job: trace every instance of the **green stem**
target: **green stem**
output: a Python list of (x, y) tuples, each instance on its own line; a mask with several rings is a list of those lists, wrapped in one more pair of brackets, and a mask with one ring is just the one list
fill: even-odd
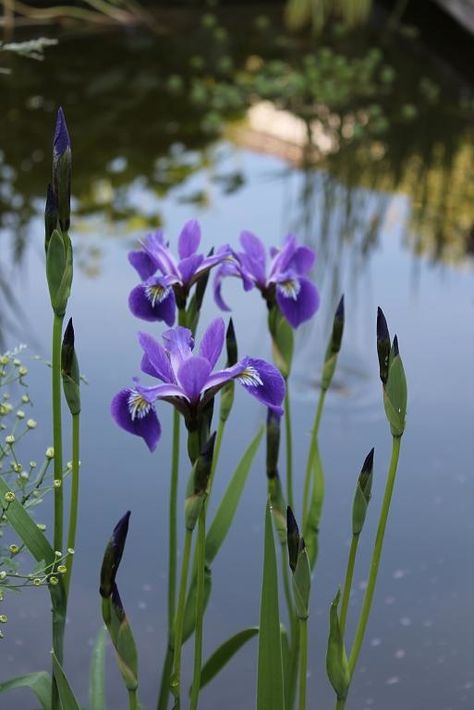
[(226, 422), (220, 418), (219, 421), (214, 448), (213, 456), (210, 475), (208, 485), (206, 504), (207, 504), (211, 491), (219, 456)]
[(321, 388), (317, 407), (311, 432), (310, 444), (309, 448), (305, 474), (303, 502), (303, 526), (305, 523), (308, 509), (310, 506), (310, 491), (312, 475), (312, 469), (317, 447), (318, 436), (320, 423), (327, 390)]
[(288, 505), (294, 510), (293, 487), (293, 469), (292, 462), (293, 458), (292, 451), (292, 438), (291, 415), (290, 403), (289, 386), (288, 379), (286, 382), (285, 407), (285, 429), (286, 451), (286, 474), (287, 496)]
[(295, 621), (295, 616), (289, 577), (288, 566), (289, 568), (288, 559), (287, 546), (286, 542), (281, 543), (282, 565), (282, 571), (284, 590), (291, 627), (291, 637), (293, 640)]
[(177, 611), (174, 627), (174, 651), (171, 682), (171, 689), (176, 700), (177, 707), (180, 707), (180, 682), (181, 660), (182, 643), (186, 600), (187, 583), (191, 550), (192, 536), (192, 531), (186, 529), (182, 562)]
[(197, 572), (196, 593), (196, 610), (195, 633), (194, 656), (194, 665), (190, 704), (190, 710), (197, 710), (199, 695), (201, 678), (202, 658), (203, 615), (204, 611), (204, 589), (205, 567), (205, 547), (206, 525), (206, 506), (203, 505), (199, 516), (197, 541), (196, 550)]
[(135, 690), (129, 690), (129, 710), (138, 710), (138, 704), (137, 691)]
[(344, 710), (345, 708), (345, 704), (346, 700), (344, 699), (337, 699), (335, 710)]
[(384, 537), (391, 501), (395, 480), (400, 450), (401, 437), (393, 437), (392, 444), (392, 451), (386, 486), (378, 526), (368, 581), (358, 625), (350, 655), (349, 662), (349, 673), (352, 678), (359, 655), (363, 641), (373, 599), (382, 550)]
[(162, 670), (158, 700), (157, 705), (157, 710), (167, 710), (168, 706), (169, 687), (169, 683), (172, 667), (174, 650), (171, 645), (171, 640), (169, 640)]
[[(55, 313), (53, 324), (52, 349), (52, 393), (53, 427), (54, 467), (54, 481), (60, 481), (54, 488), (54, 551), (62, 551), (63, 539), (63, 486), (62, 435), (61, 400), (61, 357), (62, 335), (63, 316), (57, 316)], [(59, 662), (62, 663), (62, 658), (58, 658)]]
[(353, 535), (352, 537), (346, 571), (342, 600), (340, 618), (340, 627), (341, 635), (344, 639), (344, 634), (347, 616), (349, 601), (353, 578), (354, 568), (359, 539), (360, 535)]
[(307, 667), (307, 657), (308, 635), (308, 626), (307, 619), (299, 619), (299, 628), (300, 632), (299, 637), (300, 658), (299, 673), (299, 701), (298, 706), (299, 710), (306, 710), (306, 689)]
[(285, 692), (286, 698), (286, 706), (287, 710), (293, 710), (295, 700), (298, 674), (300, 647), (300, 628), (299, 623), (294, 623), (294, 636), (290, 648), (290, 665), (289, 674), (288, 691)]
[[(63, 316), (58, 316), (54, 313), (52, 337), (52, 401), (53, 423), (54, 469), (54, 482), (59, 481), (58, 487), (54, 486), (54, 522), (53, 545), (55, 551), (62, 551), (63, 541), (63, 487), (62, 437), (61, 396), (61, 355)], [(63, 664), (64, 626), (65, 609), (59, 609), (57, 604), (52, 598), (52, 635), (53, 649), (60, 664)], [(58, 689), (53, 672), (52, 683), (51, 710), (58, 710), (60, 705)]]
[(175, 613), (176, 581), (177, 535), (177, 503), (179, 468), (180, 432), (180, 413), (175, 409), (173, 415), (173, 427), (172, 460), (170, 486), (169, 509), (169, 564), (168, 587), (168, 627), (170, 632), (172, 631)]
[[(69, 523), (67, 542), (68, 551), (75, 549), (79, 496), (79, 469), (80, 463), (79, 459), (80, 445), (80, 414), (72, 415), (72, 475), (70, 504)], [(67, 571), (65, 577), (65, 585), (66, 603), (67, 601), (71, 579), (74, 556), (74, 553), (69, 553), (66, 559)]]

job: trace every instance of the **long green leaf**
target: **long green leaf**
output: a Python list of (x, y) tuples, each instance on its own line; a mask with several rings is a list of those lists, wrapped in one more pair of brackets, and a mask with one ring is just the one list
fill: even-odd
[(213, 679), (241, 648), (246, 642), (258, 634), (259, 628), (255, 626), (244, 629), (236, 634), (219, 646), (202, 667), (200, 687), (201, 689)]
[[(196, 614), (195, 610), (196, 606), (196, 576), (194, 576), (189, 589), (186, 601), (183, 630), (183, 644), (191, 636), (194, 631)], [(206, 609), (210, 597), (212, 586), (212, 576), (211, 569), (207, 566), (205, 567), (204, 588), (204, 609)]]
[(225, 491), (221, 502), (218, 508), (213, 521), (209, 529), (206, 539), (206, 561), (208, 565), (214, 560), (231, 526), (252, 464), (260, 444), (264, 429), (262, 425), (244, 453)]
[[(44, 561), (48, 565), (55, 560), (54, 552), (47, 539), (31, 517), (20, 503), (16, 499), (7, 505), (3, 503), (5, 510), (5, 515), (12, 526), (25, 545), (37, 561)], [(0, 498), (5, 502), (5, 495), (11, 490), (4, 479), (0, 476)]]
[(0, 683), (0, 693), (5, 691), (22, 688), (30, 688), (35, 694), (41, 706), (42, 710), (50, 710), (51, 700), (51, 676), (45, 671), (33, 673), (16, 677), (7, 681)]
[(67, 679), (65, 674), (56, 656), (53, 651), (52, 655), (53, 661), (53, 670), (55, 679), (62, 708), (62, 710), (81, 710)]
[(280, 622), (279, 615), (277, 566), (273, 534), (272, 521), (269, 504), (267, 503), (265, 518), (265, 533), (263, 573), (261, 597), (259, 644), (257, 687), (257, 710), (284, 710), (285, 706)]
[(89, 700), (90, 710), (105, 710), (106, 706), (105, 697), (105, 661), (107, 637), (107, 629), (103, 626), (99, 632), (93, 649), (91, 662), (90, 675)]
[(316, 442), (312, 464), (313, 482), (311, 499), (303, 531), (304, 538), (308, 555), (311, 570), (313, 570), (317, 559), (319, 547), (319, 532), (321, 515), (325, 492), (325, 481), (318, 443)]

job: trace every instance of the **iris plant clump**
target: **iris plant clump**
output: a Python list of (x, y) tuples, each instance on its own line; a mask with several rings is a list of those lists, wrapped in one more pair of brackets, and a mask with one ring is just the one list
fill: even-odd
[[(307, 706), (308, 638), (312, 632), (311, 593), (319, 547), (319, 533), (325, 488), (325, 474), (319, 446), (319, 431), (325, 399), (332, 382), (342, 344), (346, 314), (343, 296), (336, 308), (322, 366), (321, 387), (309, 439), (302, 500), (296, 501), (293, 477), (293, 436), (289, 389), (296, 328), (313, 317), (319, 306), (319, 294), (311, 276), (316, 254), (291, 235), (267, 254), (263, 242), (247, 230), (240, 234), (240, 250), (226, 243), (206, 255), (198, 252), (202, 233), (194, 219), (185, 224), (178, 238), (178, 258), (172, 252), (161, 231), (150, 235), (128, 257), (141, 279), (129, 296), (130, 312), (141, 320), (168, 325), (159, 338), (144, 331), (137, 335), (142, 350), (141, 371), (155, 382), (144, 385), (136, 378), (112, 398), (111, 415), (120, 428), (143, 439), (150, 452), (155, 450), (163, 433), (156, 408), (159, 399), (173, 405), (172, 449), (168, 511), (167, 639), (156, 710), (198, 709), (201, 691), (249, 640), (258, 635), (257, 710), (305, 710)], [(72, 320), (62, 329), (72, 284), (73, 246), (70, 238), (71, 146), (64, 114), (59, 110), (53, 146), (53, 176), (47, 195), (45, 214), (46, 273), (52, 309), (52, 423), (54, 448), (47, 452), (48, 464), (32, 486), (15, 456), (15, 432), (10, 432), (0, 448), (0, 465), (9, 455), (11, 468), (0, 475), (1, 523), (6, 519), (21, 541), (9, 550), (13, 557), (23, 547), (37, 560), (38, 568), (32, 579), (48, 586), (52, 607), (52, 672), (34, 673), (0, 684), (0, 692), (17, 687), (30, 687), (44, 708), (80, 710), (63, 668), (65, 626), (78, 515), (79, 491), (80, 374)], [(232, 418), (236, 381), (256, 400), (266, 421), (267, 500), (261, 503), (265, 507), (264, 552), (259, 624), (239, 630), (203, 661), (204, 618), (212, 591), (212, 566), (232, 525), (265, 428), (260, 427), (237, 463), (209, 526), (208, 503), (216, 474), (228, 476), (228, 460), (223, 467), (219, 459), (227, 424)], [(326, 667), (328, 678), (334, 689), (337, 710), (345, 708), (372, 606), (405, 424), (408, 390), (397, 335), (391, 341), (385, 315), (378, 309), (376, 342), (384, 408), (392, 437), (392, 451), (364, 597), (352, 640), (345, 631), (354, 571), (372, 491), (381, 474), (374, 475), (374, 448), (366, 457), (356, 481), (351, 520), (352, 539), (342, 593), (339, 589), (329, 606)], [(138, 651), (118, 588), (117, 575), (124, 554), (130, 518), (129, 510), (119, 520), (106, 547), (100, 575), (101, 615), (113, 644), (131, 710), (138, 709), (139, 675)], [(245, 292), (257, 287), (266, 303), (274, 364), (253, 356), (239, 357), (234, 322), (216, 318), (195, 338), (211, 269), (215, 269), (214, 298), (219, 309), (229, 310), (221, 291), (225, 277), (239, 277)], [(54, 496), (53, 545), (29, 513), (29, 499), (42, 490), (49, 461), (54, 459), (53, 484)], [(91, 707), (104, 709), (105, 637), (101, 631), (95, 648), (91, 687)], [(71, 465), (63, 469), (62, 392), (71, 418)], [(188, 479), (182, 508), (183, 538), (180, 572), (178, 576), (178, 479), (188, 471)], [(193, 665), (188, 704), (183, 677), (182, 647), (192, 636), (194, 643)], [(64, 515), (65, 471), (71, 469), (70, 514)], [(181, 462), (181, 420), (185, 427), (189, 462)], [(278, 575), (282, 578), (286, 611), (280, 614)], [(284, 421), (285, 462), (280, 461), (281, 417)], [(11, 572), (0, 570), (0, 589), (8, 584)], [(12, 413), (7, 400), (0, 403), (0, 418)], [(282, 554), (278, 565), (274, 531)], [(0, 381), (4, 374), (5, 357), (0, 360)], [(225, 366), (218, 364), (225, 348)], [(16, 488), (5, 480), (16, 477)], [(160, 545), (154, 540), (150, 554)]]

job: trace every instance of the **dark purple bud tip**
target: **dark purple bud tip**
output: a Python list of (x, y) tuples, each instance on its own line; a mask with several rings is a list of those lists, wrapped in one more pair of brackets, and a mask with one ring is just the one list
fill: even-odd
[(204, 445), (201, 451), (201, 455), (210, 466), (213, 458), (216, 436), (216, 432), (214, 431)]
[(372, 471), (373, 467), (374, 452), (374, 448), (372, 448), (368, 455), (367, 455), (361, 470), (361, 472), (368, 471)]
[(65, 153), (67, 149), (71, 147), (70, 138), (64, 114), (62, 107), (59, 107), (57, 114), (55, 131), (54, 135), (53, 146), (54, 155), (57, 157), (61, 157)]
[(395, 335), (393, 341), (392, 348), (393, 352), (393, 356), (394, 358), (398, 356), (399, 354), (399, 350), (398, 339), (397, 335)]
[(373, 471), (374, 448), (372, 448), (365, 460), (362, 467), (361, 472), (359, 476), (358, 483), (361, 491), (367, 504), (370, 500), (371, 494)]
[(238, 351), (235, 330), (232, 318), (230, 318), (226, 333), (227, 366), (229, 367), (236, 364), (238, 359)]
[(131, 515), (131, 511), (127, 511), (119, 521), (116, 525), (112, 534), (112, 544), (114, 545), (117, 555), (120, 555), (117, 559), (117, 567), (120, 562), (123, 552), (128, 532), (130, 515)]
[(296, 568), (298, 558), (298, 554), (300, 550), (300, 538), (298, 526), (292, 510), (290, 506), (287, 507), (287, 541), (289, 561), (289, 565), (293, 573)]
[(74, 349), (75, 337), (72, 318), (70, 318), (64, 333), (61, 354), (61, 364), (62, 372), (66, 375), (71, 375), (74, 356)]
[(123, 621), (125, 617), (125, 612), (124, 608), (119, 592), (117, 585), (114, 582), (113, 586), (111, 596), (112, 603), (113, 605), (119, 621)]
[(386, 340), (390, 341), (390, 337), (386, 319), (382, 309), (378, 306), (377, 313), (377, 338), (379, 341)]
[(344, 296), (342, 295), (336, 310), (334, 317), (332, 335), (331, 334), (330, 350), (334, 353), (338, 353), (340, 350), (342, 341), (344, 326)]
[(337, 318), (341, 320), (344, 320), (344, 314), (345, 316), (344, 307), (344, 295), (343, 293), (340, 300), (335, 313), (335, 318)]

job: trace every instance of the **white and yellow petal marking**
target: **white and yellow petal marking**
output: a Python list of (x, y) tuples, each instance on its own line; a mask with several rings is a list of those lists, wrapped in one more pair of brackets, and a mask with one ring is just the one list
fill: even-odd
[(263, 385), (263, 382), (257, 370), (252, 366), (246, 366), (237, 378), (240, 383), (249, 386), (254, 386), (254, 387)]
[(151, 403), (146, 400), (141, 393), (136, 390), (131, 390), (128, 399), (128, 406), (132, 421), (136, 419), (142, 419), (149, 413), (152, 408)]
[(284, 281), (278, 283), (277, 287), (284, 297), (296, 300), (301, 288), (300, 282), (296, 279), (291, 279), (291, 278)]
[(171, 286), (165, 286), (161, 284), (150, 284), (145, 287), (145, 293), (153, 308), (157, 303), (161, 303), (168, 295), (171, 289)]

